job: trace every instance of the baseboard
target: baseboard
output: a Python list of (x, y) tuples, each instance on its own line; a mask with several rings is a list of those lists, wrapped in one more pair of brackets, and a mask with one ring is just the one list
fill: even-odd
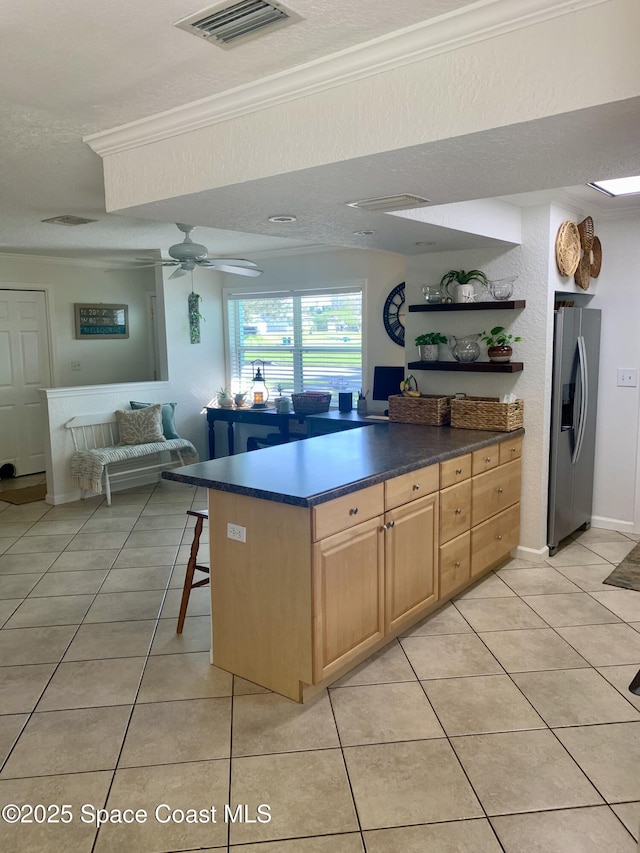
[(591, 527), (618, 531), (622, 533), (636, 533), (640, 532), (636, 528), (634, 522), (625, 521), (608, 517), (592, 516), (591, 523)]
[(522, 546), (518, 546), (511, 551), (511, 557), (515, 559), (521, 559), (533, 563), (543, 563), (549, 558), (549, 550), (547, 546), (539, 549), (535, 549)]
[[(161, 479), (156, 472), (151, 472), (138, 475), (134, 475), (111, 485), (112, 495), (130, 488), (137, 486), (158, 483)], [(71, 492), (60, 494), (47, 494), (45, 498), (46, 503), (56, 506), (81, 500), (83, 494), (79, 488)], [(103, 489), (102, 495), (97, 495), (92, 492), (87, 492), (85, 498), (98, 497), (102, 497), (107, 499)]]

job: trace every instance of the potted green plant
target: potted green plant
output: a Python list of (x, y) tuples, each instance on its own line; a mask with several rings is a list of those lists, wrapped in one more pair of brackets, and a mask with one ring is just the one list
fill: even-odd
[(444, 274), (440, 282), (440, 287), (441, 291), (449, 301), (459, 303), (476, 302), (473, 282), (476, 281), (486, 288), (488, 287), (488, 279), (486, 275), (482, 270), (474, 269), (469, 271), (459, 270), (451, 270)]
[(447, 338), (442, 334), (438, 332), (430, 332), (416, 336), (415, 343), (418, 348), (418, 352), (419, 360), (424, 361), (438, 361), (438, 344), (447, 344)]
[(218, 391), (216, 395), (217, 401), (221, 408), (232, 408), (234, 404), (234, 399), (230, 392), (229, 392), (227, 388), (222, 387)]
[(481, 339), (487, 344), (489, 360), (497, 363), (510, 361), (513, 353), (511, 344), (522, 340), (521, 336), (514, 336), (506, 331), (505, 327), (501, 326), (496, 326), (488, 332), (484, 331), (481, 334)]

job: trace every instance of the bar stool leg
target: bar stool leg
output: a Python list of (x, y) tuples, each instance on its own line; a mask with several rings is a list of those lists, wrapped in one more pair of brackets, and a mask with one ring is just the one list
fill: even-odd
[(191, 547), (186, 573), (178, 620), (177, 633), (182, 633), (185, 619), (196, 566), (200, 538), (203, 526), (203, 518), (199, 515), (196, 519), (194, 535)]

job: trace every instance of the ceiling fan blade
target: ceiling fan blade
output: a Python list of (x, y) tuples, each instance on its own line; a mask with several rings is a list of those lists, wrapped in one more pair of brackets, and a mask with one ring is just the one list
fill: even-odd
[(254, 277), (262, 275), (263, 270), (245, 268), (237, 266), (233, 266), (226, 264), (220, 264), (217, 263), (209, 265), (209, 268), (216, 269), (228, 273)]
[(213, 258), (207, 258), (202, 261), (198, 262), (200, 265), (205, 266), (224, 264), (234, 266), (248, 268), (257, 268), (257, 264), (246, 259), (230, 258), (220, 258), (217, 257)]
[(183, 276), (187, 274), (188, 270), (181, 267), (178, 267), (169, 277), (169, 279), (174, 279)]

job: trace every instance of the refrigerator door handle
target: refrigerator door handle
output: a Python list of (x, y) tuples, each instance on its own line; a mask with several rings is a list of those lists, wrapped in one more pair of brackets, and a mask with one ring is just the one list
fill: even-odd
[(586, 353), (586, 349), (584, 337), (580, 335), (577, 340), (577, 347), (580, 376), (580, 411), (575, 444), (572, 456), (572, 463), (575, 464), (579, 459), (582, 448), (586, 424), (588, 405), (588, 371)]

